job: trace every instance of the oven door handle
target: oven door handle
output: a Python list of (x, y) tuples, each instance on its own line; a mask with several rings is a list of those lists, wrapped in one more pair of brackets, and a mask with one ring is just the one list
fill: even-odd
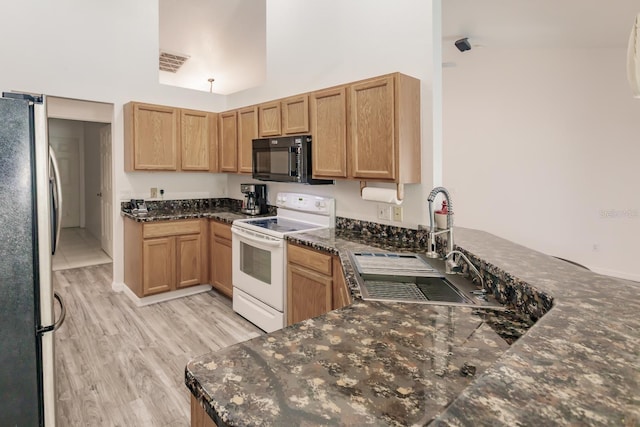
[(251, 242), (257, 245), (272, 247), (281, 247), (283, 244), (283, 240), (275, 238), (267, 237), (262, 237), (257, 233), (245, 230), (232, 227), (231, 230), (234, 235), (243, 240)]

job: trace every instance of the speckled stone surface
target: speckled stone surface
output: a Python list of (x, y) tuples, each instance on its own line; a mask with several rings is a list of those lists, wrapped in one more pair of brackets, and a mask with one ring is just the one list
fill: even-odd
[[(147, 222), (173, 220), (199, 218), (209, 218), (230, 224), (235, 220), (255, 217), (239, 212), (243, 202), (235, 199), (223, 198), (217, 199), (195, 199), (173, 200), (151, 201), (146, 202), (148, 211), (147, 215), (140, 215), (132, 213), (130, 202), (121, 202), (121, 215), (139, 222)], [(259, 216), (276, 215), (275, 207), (268, 205), (268, 211)]]
[[(262, 337), (193, 360), (186, 368), (186, 383), (211, 416), (222, 425), (288, 425), (340, 424), (411, 425), (497, 426), (584, 425), (639, 426), (640, 417), (640, 284), (593, 273), (485, 232), (455, 227), (456, 248), (466, 253), (482, 271), (483, 276), (491, 281), (492, 293), (526, 316), (538, 321), (509, 348), (495, 348), (491, 356), (483, 354), (475, 376), (463, 385), (458, 378), (445, 377), (434, 395), (454, 396), (436, 408), (429, 398), (435, 371), (428, 371), (421, 355), (437, 355), (439, 341), (418, 338), (417, 332), (434, 310), (454, 310), (457, 325), (464, 330), (475, 316), (471, 309), (368, 302), (361, 301), (352, 276), (354, 272), (345, 250), (370, 246), (383, 249), (424, 251), (422, 231), (387, 231), (383, 225), (379, 234), (345, 220), (337, 229), (288, 236), (288, 240), (339, 255), (350, 287), (356, 302), (351, 306)], [(388, 355), (390, 360), (414, 367), (401, 374), (374, 360), (378, 347), (359, 344), (361, 337), (377, 340), (384, 335), (396, 346)], [(338, 385), (339, 376), (331, 373), (353, 372), (352, 365), (370, 356), (369, 371), (355, 370), (356, 376)], [(369, 376), (379, 380), (386, 372), (394, 377), (379, 388), (374, 381), (367, 383)], [(411, 398), (407, 400), (396, 388), (405, 386), (412, 383)], [(487, 349), (476, 342), (460, 349), (481, 352)], [(399, 354), (400, 343), (410, 343), (403, 359), (392, 359)], [(339, 348), (331, 347), (333, 333), (340, 337)], [(360, 328), (353, 337), (347, 334), (356, 324)], [(403, 329), (388, 324), (400, 319)], [(431, 329), (424, 336), (438, 336)], [(424, 411), (419, 418), (413, 411)], [(383, 312), (394, 313), (388, 319)], [(392, 336), (389, 331), (403, 331)], [(332, 363), (321, 362), (328, 357)], [(373, 365), (380, 368), (372, 373)]]
[(215, 409), (212, 417), (221, 425), (330, 425), (335, 426), (424, 424), (440, 413), (447, 405), (508, 348), (509, 344), (492, 329), (504, 313), (497, 311), (482, 311), (467, 307), (451, 307), (358, 301), (350, 306), (249, 341), (191, 361), (186, 369), (186, 382), (193, 392)]

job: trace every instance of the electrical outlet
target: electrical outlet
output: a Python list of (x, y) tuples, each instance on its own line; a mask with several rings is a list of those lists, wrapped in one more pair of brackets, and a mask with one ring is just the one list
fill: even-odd
[(158, 189), (156, 187), (152, 187), (151, 189), (150, 187), (150, 198), (152, 198), (153, 199), (158, 197)]
[(378, 204), (377, 207), (377, 215), (378, 219), (386, 220), (390, 220), (390, 213), (389, 206), (384, 204)]
[(394, 206), (392, 207), (393, 213), (393, 221), (398, 221), (398, 222), (403, 220), (403, 211), (402, 206)]

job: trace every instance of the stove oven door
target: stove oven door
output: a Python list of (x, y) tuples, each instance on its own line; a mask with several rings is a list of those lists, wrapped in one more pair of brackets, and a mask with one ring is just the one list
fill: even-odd
[[(270, 312), (272, 316), (281, 317), (284, 311), (285, 263), (286, 258), (284, 239), (242, 228), (234, 225), (231, 229), (232, 235), (232, 274), (234, 291), (233, 296), (233, 309), (260, 327), (267, 330), (254, 319), (259, 313)], [(245, 312), (241, 312), (237, 308), (241, 306)], [(248, 315), (247, 310), (253, 312)], [(250, 306), (255, 306), (253, 310)]]

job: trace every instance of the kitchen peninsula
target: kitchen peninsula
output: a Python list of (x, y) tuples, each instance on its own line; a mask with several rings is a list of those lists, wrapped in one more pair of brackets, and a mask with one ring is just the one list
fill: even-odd
[(186, 383), (192, 394), (192, 414), (203, 410), (219, 425), (281, 425), (294, 422), (298, 425), (582, 425), (638, 425), (640, 421), (640, 359), (639, 285), (634, 282), (598, 275), (482, 231), (456, 228), (456, 247), (466, 253), (485, 275), (494, 294), (537, 323), (509, 347), (514, 327), (526, 330), (527, 325), (499, 311), (486, 312), (472, 308), (361, 301), (346, 250), (365, 245), (391, 250), (420, 251), (424, 241), (419, 231), (411, 238), (340, 219), (336, 229), (287, 236), (294, 243), (339, 254), (355, 302), (349, 306), (193, 360), (186, 366)]

